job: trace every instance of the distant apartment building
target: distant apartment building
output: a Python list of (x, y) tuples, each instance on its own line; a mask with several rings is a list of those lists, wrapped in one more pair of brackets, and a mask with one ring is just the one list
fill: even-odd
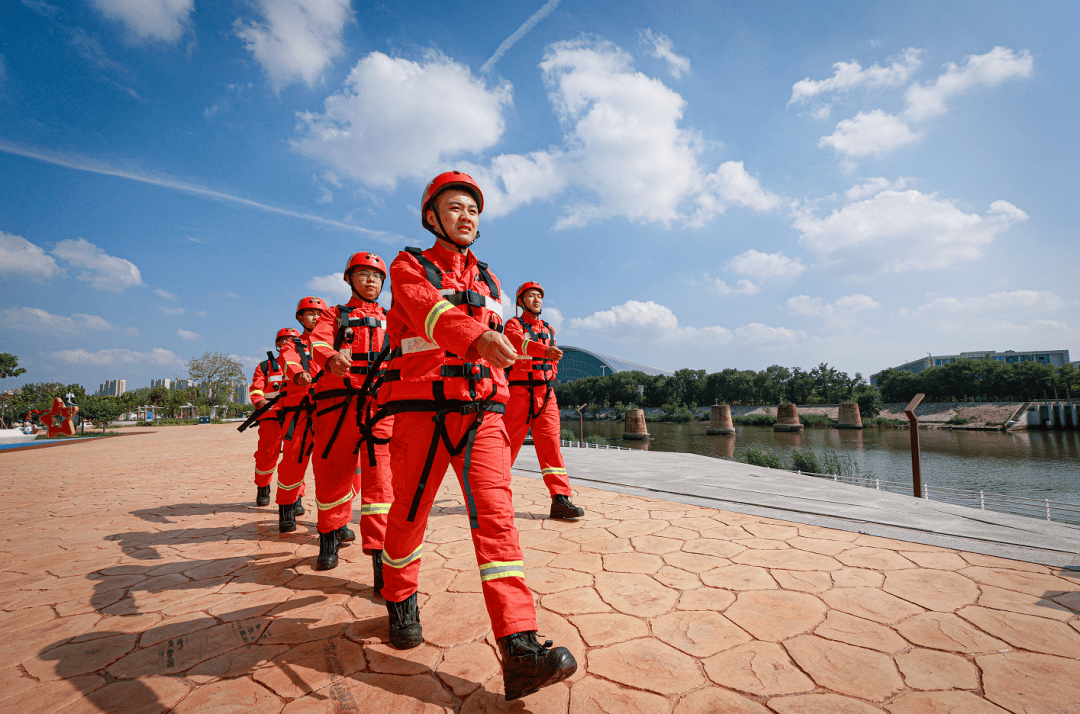
[(163, 387), (166, 389), (172, 389), (177, 380), (165, 378), (161, 379), (151, 379), (151, 389), (158, 387)]
[[(1008, 350), (1003, 352), (991, 351), (983, 351), (963, 352), (951, 355), (931, 355), (891, 368), (916, 373), (930, 368), (947, 365), (961, 359), (992, 359), (1008, 364), (1027, 362), (1033, 362), (1050, 366), (1059, 367), (1070, 363), (1069, 350), (1050, 350), (1018, 351)], [(870, 375), (870, 381), (872, 385), (876, 384), (882, 372)]]
[(100, 396), (111, 396), (118, 397), (126, 392), (126, 380), (107, 380), (101, 384), (96, 394)]

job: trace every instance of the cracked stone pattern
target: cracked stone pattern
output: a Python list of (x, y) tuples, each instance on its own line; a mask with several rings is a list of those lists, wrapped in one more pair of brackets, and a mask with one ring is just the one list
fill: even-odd
[[(509, 704), (502, 698), (502, 674), (479, 585), (466, 512), (452, 475), (439, 490), (429, 523), (418, 596), (427, 643), (404, 653), (388, 645), (385, 605), (373, 591), (370, 561), (355, 544), (341, 549), (338, 569), (313, 571), (318, 545), (313, 515), (302, 516), (296, 533), (278, 534), (275, 509), (254, 507), (251, 456), (257, 435), (227, 425), (123, 430), (132, 436), (6, 454), (5, 528), (0, 540), (0, 704), (0, 711), (124, 712), (517, 712), (742, 713), (749, 714), (1080, 713), (1080, 578), (1047, 566), (587, 488), (573, 494), (588, 516), (574, 523), (546, 519), (550, 498), (541, 480), (516, 474), (513, 480), (516, 521), (538, 610), (539, 635), (571, 649), (580, 666), (571, 679)], [(48, 481), (17, 476), (49, 472)]]

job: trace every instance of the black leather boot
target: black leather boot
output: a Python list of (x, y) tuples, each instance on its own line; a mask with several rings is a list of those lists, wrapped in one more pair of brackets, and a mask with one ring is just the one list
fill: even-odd
[(295, 504), (279, 504), (279, 533), (291, 532), (296, 530), (295, 509)]
[(338, 564), (338, 548), (339, 544), (338, 531), (334, 530), (327, 533), (320, 533), (320, 552), (315, 567), (316, 570), (327, 570), (335, 568)]
[(355, 532), (350, 529), (347, 524), (337, 529), (338, 539), (340, 544), (350, 543), (356, 540)]
[(552, 497), (552, 502), (550, 510), (550, 518), (559, 519), (570, 519), (579, 518), (584, 516), (584, 509), (573, 504), (567, 495), (556, 495)]
[(405, 600), (400, 602), (386, 601), (389, 618), (389, 638), (392, 645), (398, 649), (411, 649), (423, 644), (422, 630), (419, 619), (419, 611), (417, 605), (417, 596), (415, 592)]
[(269, 506), (270, 500), (271, 489), (269, 485), (267, 486), (263, 486), (257, 487), (257, 491), (256, 506)]
[(298, 497), (294, 505), (294, 515), (298, 517), (303, 516), (306, 512), (302, 504), (302, 497)]
[(374, 592), (376, 596), (380, 596), (384, 583), (382, 564), (382, 550), (372, 550), (372, 555), (374, 579)]
[(525, 631), (498, 638), (498, 645), (501, 654), (505, 699), (513, 700), (532, 693), (543, 687), (559, 682), (573, 675), (577, 668), (577, 664), (572, 654), (564, 647), (553, 647), (550, 639), (543, 644), (537, 641), (535, 631)]

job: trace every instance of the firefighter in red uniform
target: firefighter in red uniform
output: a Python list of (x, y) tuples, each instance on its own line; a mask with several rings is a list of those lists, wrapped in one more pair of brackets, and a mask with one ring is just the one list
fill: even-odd
[(324, 371), (314, 390), (316, 409), (313, 424), (315, 439), (313, 467), (315, 477), (320, 551), (315, 569), (331, 569), (337, 566), (339, 544), (355, 540), (355, 534), (347, 525), (351, 518), (353, 497), (361, 494), (361, 536), (364, 553), (372, 556), (376, 593), (382, 588), (382, 552), (386, 521), (392, 499), (388, 442), (393, 424), (393, 418), (375, 422), (372, 418), (377, 406), (375, 397), (389, 354), (384, 309), (376, 302), (386, 276), (385, 262), (373, 252), (358, 252), (348, 258), (343, 277), (353, 291), (349, 303), (325, 310), (311, 333), (312, 363)]
[(279, 532), (291, 532), (296, 530), (296, 517), (305, 513), (302, 503), (305, 487), (304, 479), (312, 448), (311, 415), (314, 410), (314, 402), (311, 396), (311, 385), (321, 372), (311, 361), (311, 332), (323, 311), (328, 308), (321, 298), (309, 296), (301, 299), (297, 305), (296, 318), (304, 328), (303, 335), (286, 340), (279, 354), (279, 364), (286, 377), (279, 400), (279, 409), (282, 416), (283, 442), (283, 455), (278, 468), (277, 494), (276, 501), (279, 507)]
[(416, 595), (423, 539), (430, 508), (449, 464), (453, 466), (464, 496), (487, 609), (501, 654), (506, 699), (514, 699), (571, 676), (578, 666), (567, 649), (537, 642), (534, 598), (524, 579), (523, 557), (514, 520), (510, 475), (510, 447), (502, 417), (509, 390), (502, 370), (512, 364), (516, 351), (503, 334), (500, 283), (469, 249), (475, 238), (484, 196), (472, 178), (458, 171), (438, 175), (424, 190), (421, 207), (422, 225), (436, 236), (436, 244), (425, 251), (409, 247), (394, 260), (390, 270), (393, 303), (386, 326), (394, 353), (379, 397), (381, 414), (396, 415), (390, 446), (394, 494), (387, 527), (383, 562), (391, 644), (402, 650), (423, 643)]
[(554, 329), (540, 317), (544, 293), (539, 283), (527, 282), (518, 287), (516, 304), (524, 311), (507, 322), (504, 334), (524, 358), (518, 360), (506, 373), (510, 388), (510, 396), (506, 409), (505, 421), (511, 446), (511, 464), (515, 461), (531, 425), (535, 448), (544, 480), (552, 497), (549, 516), (560, 520), (584, 517), (584, 510), (570, 502), (571, 490), (561, 451), (560, 434), (561, 426), (560, 415), (554, 389), (558, 361), (563, 353), (556, 345)]
[[(277, 466), (278, 458), (281, 451), (282, 433), (277, 403), (284, 375), (273, 353), (267, 352), (268, 360), (261, 362), (256, 368), (249, 390), (249, 395), (257, 413), (262, 409), (262, 414), (257, 417), (259, 428), (259, 437), (257, 449), (254, 455), (255, 461), (255, 480), (257, 487), (256, 506), (270, 505), (270, 483)], [(286, 339), (292, 337), (298, 337), (300, 333), (292, 328), (283, 328), (277, 332), (275, 343), (279, 353)]]

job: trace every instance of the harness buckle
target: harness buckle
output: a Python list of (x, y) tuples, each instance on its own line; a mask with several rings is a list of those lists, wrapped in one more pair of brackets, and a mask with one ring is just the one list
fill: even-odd
[(484, 307), (484, 296), (472, 290), (465, 290), (464, 293), (465, 303), (471, 306), (480, 307)]

